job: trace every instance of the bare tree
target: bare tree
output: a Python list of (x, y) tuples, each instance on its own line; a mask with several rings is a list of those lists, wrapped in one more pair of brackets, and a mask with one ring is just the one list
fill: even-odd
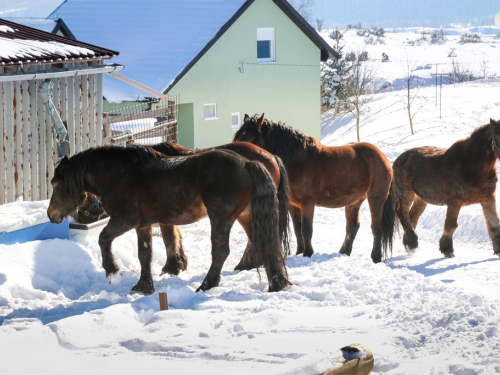
[(417, 77), (414, 75), (412, 73), (415, 67), (415, 64), (411, 64), (408, 58), (408, 55), (406, 55), (406, 65), (404, 68), (404, 80), (406, 92), (404, 97), (403, 97), (402, 101), (407, 111), (410, 127), (411, 133), (413, 136), (414, 132), (413, 123), (413, 119), (417, 113), (423, 106), (423, 105), (418, 106), (415, 110), (414, 101), (417, 96), (420, 87), (418, 86), (412, 90), (412, 88), (414, 81)]
[(373, 62), (363, 58), (363, 52), (358, 51), (355, 55), (355, 58), (352, 62), (351, 71), (351, 75), (348, 80), (346, 87), (349, 97), (347, 107), (346, 105), (347, 112), (351, 113), (356, 119), (356, 125), (357, 141), (360, 142), (360, 129), (361, 109), (374, 100), (373, 89), (377, 67)]
[(311, 23), (311, 19), (315, 2), (314, 0), (288, 0), (288, 1), (297, 11), (304, 19), (310, 23)]
[(321, 31), (322, 30), (324, 21), (322, 19), (316, 18), (316, 27), (317, 31)]
[(481, 64), (481, 71), (483, 74), (483, 78), (486, 79), (488, 75), (489, 72), (488, 63), (483, 57)]

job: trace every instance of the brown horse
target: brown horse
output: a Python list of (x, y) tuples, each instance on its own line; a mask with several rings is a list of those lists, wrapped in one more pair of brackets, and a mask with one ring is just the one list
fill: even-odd
[(435, 205), (447, 205), (447, 211), (443, 234), (439, 243), (440, 250), (445, 257), (452, 257), (454, 252), (452, 236), (458, 226), (457, 217), (462, 206), (477, 203), (481, 204), (486, 221), (488, 230), (493, 243), (494, 254), (500, 255), (500, 231), (499, 220), (496, 210), (495, 194), (497, 179), (496, 162), (500, 157), (500, 151), (497, 145), (500, 140), (500, 122), (490, 119), (490, 123), (476, 129), (468, 138), (457, 141), (449, 149), (441, 149), (433, 147), (420, 147), (411, 149), (401, 154), (394, 162), (394, 182), (393, 186), (398, 216), (404, 230), (403, 243), (407, 249), (412, 250), (418, 247), (418, 237), (415, 231), (419, 218), (425, 209), (428, 203)]
[(216, 150), (188, 156), (168, 157), (146, 146), (119, 147), (115, 145), (88, 149), (69, 158), (63, 158), (55, 170), (51, 181), (53, 190), (47, 213), (52, 223), (59, 223), (80, 204), (86, 191), (99, 196), (110, 220), (99, 236), (99, 244), (102, 254), (102, 264), (107, 277), (119, 271), (111, 251), (111, 242), (118, 236), (132, 229), (136, 230), (138, 241), (138, 252), (141, 265), (141, 277), (131, 291), (146, 294), (155, 292), (151, 273), (152, 243), (151, 224), (156, 223), (172, 225), (181, 225), (195, 222), (206, 216), (210, 217), (212, 250), (212, 263), (206, 276), (197, 291), (209, 289), (219, 284), (221, 269), (229, 253), (229, 234), (234, 221), (241, 216), (251, 217), (251, 239), (257, 261), (264, 265), (269, 283), (269, 291), (278, 291), (290, 285), (285, 268), (285, 258), (279, 238), (277, 192), (268, 171), (259, 163), (249, 161), (233, 152)]
[[(181, 156), (190, 155), (213, 150), (229, 150), (251, 161), (260, 162), (269, 173), (273, 180), (276, 187), (279, 207), (279, 231), (283, 249), (286, 255), (290, 254), (289, 245), (289, 226), (288, 222), (289, 196), (288, 180), (286, 170), (280, 158), (248, 142), (237, 142), (223, 145), (207, 149), (188, 149), (175, 143), (166, 142), (149, 146), (154, 150), (168, 156)], [(166, 263), (162, 270), (162, 274), (178, 275), (181, 270), (187, 269), (187, 258), (183, 250), (181, 233), (180, 228), (172, 225), (164, 224), (160, 224), (160, 228), (167, 253), (167, 258)], [(251, 222), (249, 217), (241, 216), (238, 220), (247, 234), (248, 242), (242, 258), (234, 270), (248, 270), (259, 266), (253, 256), (251, 237)]]
[(85, 197), (81, 203), (77, 208), (76, 216), (75, 218), (78, 223), (85, 224), (89, 224), (102, 219), (108, 217), (100, 201), (99, 197), (89, 193), (85, 193)]
[(346, 226), (346, 236), (340, 252), (347, 255), (351, 254), (353, 242), (359, 228), (359, 210), (364, 200), (368, 199), (371, 213), (374, 241), (371, 255), (373, 262), (378, 262), (387, 257), (387, 249), (392, 248), (395, 214), (391, 191), (392, 169), (385, 155), (372, 144), (363, 143), (334, 147), (324, 146), (313, 137), (309, 137), (288, 126), (267, 120), (262, 114), (261, 118), (245, 116), (244, 123), (234, 136), (234, 141), (249, 141), (278, 156), (282, 159), (288, 173), (291, 195), (291, 205), (290, 210), (297, 240), (297, 254), (303, 253), (304, 256), (311, 256), (313, 252), (311, 241), (313, 229), (314, 206), (334, 208), (345, 206)]

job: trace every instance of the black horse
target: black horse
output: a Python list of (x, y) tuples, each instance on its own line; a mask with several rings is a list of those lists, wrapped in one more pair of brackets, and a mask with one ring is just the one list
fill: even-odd
[[(289, 221), (288, 217), (289, 207), (289, 194), (288, 179), (286, 170), (280, 158), (259, 147), (247, 142), (235, 142), (207, 149), (188, 149), (175, 143), (168, 142), (150, 145), (151, 148), (168, 156), (184, 156), (214, 150), (228, 150), (236, 153), (240, 156), (252, 161), (261, 163), (271, 176), (277, 189), (277, 194), (279, 206), (279, 232), (285, 254), (289, 256)], [(183, 250), (181, 233), (180, 228), (170, 225), (160, 224), (160, 228), (167, 253), (167, 258), (166, 263), (161, 272), (172, 275), (176, 275), (182, 270), (187, 269), (187, 258)], [(238, 220), (248, 236), (248, 242), (242, 258), (234, 270), (248, 270), (260, 266), (253, 257), (252, 245), (250, 233), (251, 222), (248, 217), (240, 216)]]
[(497, 183), (496, 161), (500, 159), (500, 122), (490, 119), (490, 123), (476, 129), (468, 138), (457, 141), (448, 150), (425, 146), (411, 149), (401, 154), (394, 162), (394, 182), (393, 186), (398, 216), (404, 230), (403, 243), (408, 250), (412, 250), (418, 247), (418, 237), (415, 231), (419, 218), (428, 204), (447, 206), (447, 210), (443, 234), (439, 243), (439, 247), (442, 254), (447, 257), (452, 257), (454, 253), (452, 236), (458, 226), (458, 216), (462, 206), (479, 203), (481, 204), (489, 233), (493, 243), (494, 254), (500, 255), (500, 226), (496, 208), (495, 192)]
[(138, 252), (141, 265), (141, 277), (131, 291), (148, 295), (155, 292), (151, 273), (152, 243), (152, 224), (182, 225), (195, 222), (208, 215), (211, 225), (212, 265), (198, 290), (207, 290), (219, 284), (221, 269), (229, 253), (229, 234), (234, 221), (243, 215), (251, 221), (251, 241), (256, 252), (255, 257), (265, 268), (269, 284), (269, 291), (279, 291), (290, 285), (285, 266), (285, 257), (279, 239), (277, 193), (270, 175), (261, 164), (249, 161), (230, 151), (211, 151), (189, 156), (167, 157), (146, 146), (135, 146), (124, 148), (116, 145), (89, 149), (68, 158), (63, 158), (55, 170), (52, 182), (53, 192), (47, 212), (51, 222), (59, 223), (80, 204), (86, 191), (99, 196), (110, 220), (99, 236), (99, 243), (102, 254), (102, 264), (107, 277), (119, 271), (111, 251), (111, 242), (118, 236), (132, 229), (136, 230), (138, 241)]

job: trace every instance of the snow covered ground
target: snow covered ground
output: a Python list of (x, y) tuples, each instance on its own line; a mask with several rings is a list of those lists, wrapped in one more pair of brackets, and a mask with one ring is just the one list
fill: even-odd
[[(0, 374), (133, 374), (146, 371), (191, 374), (203, 372), (211, 374), (255, 373), (266, 374), (318, 374), (330, 367), (340, 357), (340, 347), (357, 342), (371, 348), (375, 358), (374, 374), (444, 374), (467, 375), (500, 373), (500, 258), (494, 256), (480, 207), (472, 206), (462, 209), (455, 237), (455, 258), (443, 258), (438, 249), (445, 213), (445, 207), (428, 206), (419, 223), (420, 248), (412, 256), (406, 253), (397, 234), (392, 258), (381, 264), (372, 264), (370, 257), (372, 240), (367, 203), (361, 209), (361, 224), (351, 258), (338, 254), (345, 235), (344, 210), (316, 208), (313, 241), (315, 253), (311, 259), (292, 255), (287, 261), (289, 276), (294, 285), (287, 291), (267, 294), (265, 278), (261, 282), (256, 271), (233, 272), (246, 246), (246, 236), (237, 223), (231, 235), (231, 253), (224, 267), (220, 286), (207, 292), (195, 293), (210, 265), (210, 227), (207, 219), (183, 227), (185, 249), (189, 258), (188, 270), (176, 277), (158, 276), (165, 261), (165, 251), (161, 238), (154, 238), (153, 271), (156, 291), (167, 291), (170, 310), (159, 312), (158, 293), (146, 297), (127, 294), (140, 275), (135, 232), (125, 233), (113, 242), (113, 252), (122, 271), (121, 279), (109, 283), (102, 269), (100, 251), (95, 237), (74, 236), (69, 240), (37, 241), (0, 247)], [(360, 129), (361, 139), (375, 144), (392, 160), (409, 148), (422, 145), (449, 146), (492, 118), (500, 119), (500, 84), (475, 82), (455, 86), (445, 85), (441, 114), (435, 103), (435, 87), (421, 87), (417, 98), (422, 107), (414, 119), (415, 134), (411, 135), (401, 98), (403, 92), (395, 90), (380, 94), (363, 110)], [(356, 140), (355, 121), (351, 116), (337, 117), (328, 112), (323, 115), (323, 144), (338, 145)], [(9, 207), (13, 215), (44, 215), (46, 202), (33, 204), (18, 202)], [(499, 45), (492, 43), (486, 57), (500, 66)], [(398, 46), (386, 45), (389, 55), (394, 54)], [(0, 225), (7, 221), (7, 215), (0, 215)]]

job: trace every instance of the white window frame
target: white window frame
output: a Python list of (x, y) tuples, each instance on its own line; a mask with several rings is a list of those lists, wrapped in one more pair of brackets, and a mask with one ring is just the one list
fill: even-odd
[(260, 41), (270, 41), (270, 55), (272, 55), (268, 58), (258, 58), (257, 56), (257, 63), (271, 63), (276, 61), (275, 54), (275, 29), (273, 28), (257, 28), (257, 42)]
[[(241, 126), (241, 112), (233, 112), (235, 113), (231, 113), (231, 126), (232, 130), (238, 130)], [(232, 122), (233, 116), (238, 116), (238, 124), (236, 125), (235, 126)]]
[[(217, 114), (217, 104), (215, 103), (206, 103), (208, 104), (204, 104), (203, 108), (203, 112), (204, 120), (214, 120), (218, 119)], [(213, 106), (214, 108), (214, 116), (205, 116), (205, 107), (209, 107), (207, 106)]]

